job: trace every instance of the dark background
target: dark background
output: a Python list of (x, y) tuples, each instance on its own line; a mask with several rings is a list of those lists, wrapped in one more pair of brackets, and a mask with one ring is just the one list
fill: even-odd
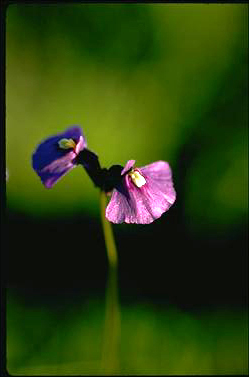
[[(192, 237), (186, 231), (184, 225), (181, 190), (177, 189), (178, 199), (173, 208), (159, 220), (149, 226), (136, 225), (132, 227), (114, 226), (119, 258), (119, 281), (122, 300), (145, 300), (154, 299), (167, 302), (185, 309), (197, 309), (203, 307), (222, 306), (247, 308), (247, 276), (248, 268), (247, 258), (248, 234), (246, 221), (244, 226), (235, 226), (228, 235), (211, 231), (208, 237)], [(76, 216), (72, 219), (62, 218), (55, 220), (34, 221), (20, 213), (8, 213), (7, 221), (8, 277), (8, 286), (33, 299), (41, 298), (52, 299), (57, 298), (66, 299), (72, 295), (88, 295), (92, 293), (101, 296), (104, 292), (107, 269), (107, 259), (100, 221), (82, 216)], [(181, 188), (180, 176), (176, 182)]]

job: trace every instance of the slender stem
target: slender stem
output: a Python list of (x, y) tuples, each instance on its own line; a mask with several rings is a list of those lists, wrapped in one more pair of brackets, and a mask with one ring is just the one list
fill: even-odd
[(118, 259), (111, 223), (105, 218), (105, 211), (107, 200), (105, 192), (101, 191), (100, 195), (101, 217), (103, 228), (106, 247), (109, 265), (108, 274), (108, 278), (106, 290), (106, 297), (105, 320), (103, 338), (103, 346), (102, 355), (101, 372), (105, 375), (111, 375), (116, 374), (119, 368), (118, 350), (119, 344), (121, 326), (120, 325), (120, 311), (118, 299)]
[(106, 219), (105, 215), (105, 211), (107, 200), (106, 194), (105, 192), (101, 190), (100, 195), (101, 218), (103, 228), (106, 247), (108, 259), (110, 267), (114, 267), (116, 268), (118, 264), (118, 261), (117, 252), (114, 239), (113, 232), (111, 225), (111, 223)]
[(120, 310), (118, 299), (117, 274), (117, 268), (109, 268), (108, 279), (106, 289), (106, 296), (105, 319), (103, 337), (102, 359), (101, 364), (101, 372), (105, 375), (110, 375), (117, 374), (119, 367), (119, 348), (121, 327)]

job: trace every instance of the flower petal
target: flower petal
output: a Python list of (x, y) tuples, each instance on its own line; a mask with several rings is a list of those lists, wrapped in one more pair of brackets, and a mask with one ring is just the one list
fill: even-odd
[(128, 223), (149, 224), (166, 212), (175, 201), (176, 195), (173, 185), (169, 164), (163, 161), (159, 161), (141, 168), (137, 169), (143, 176), (147, 183), (140, 188), (131, 183), (127, 174), (123, 179), (122, 186), (114, 190), (110, 201), (106, 209), (106, 216), (108, 220), (114, 223), (120, 223), (124, 222)]
[(139, 169), (144, 177), (148, 180), (149, 178), (150, 184), (150, 190), (158, 191), (159, 189), (164, 196), (171, 205), (173, 204), (176, 198), (176, 193), (173, 186), (172, 176), (172, 172), (170, 167), (168, 163), (164, 161), (158, 161), (143, 167)]
[[(41, 143), (37, 148), (32, 157), (32, 162), (33, 168), (40, 177), (42, 182), (46, 188), (50, 188), (65, 174), (72, 169), (75, 165), (75, 158), (80, 151), (86, 147), (86, 141), (83, 135), (80, 127), (76, 126), (72, 126), (63, 133), (48, 138)], [(73, 139), (75, 143), (75, 149), (64, 149), (59, 147), (58, 142), (62, 139)]]
[(65, 155), (65, 156), (55, 160), (50, 164), (46, 166), (41, 170), (37, 172), (46, 188), (50, 188), (64, 175), (69, 171), (76, 166), (72, 161), (76, 156), (75, 152), (70, 152)]
[(128, 160), (128, 161), (125, 166), (121, 172), (121, 175), (123, 175), (131, 169), (134, 165), (136, 161), (137, 160)]

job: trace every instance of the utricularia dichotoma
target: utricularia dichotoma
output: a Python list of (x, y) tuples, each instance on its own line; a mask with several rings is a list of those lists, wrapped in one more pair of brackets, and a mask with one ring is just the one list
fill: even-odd
[(95, 185), (110, 196), (110, 200), (106, 208), (105, 215), (108, 220), (113, 223), (126, 223), (149, 224), (158, 218), (172, 206), (176, 198), (176, 193), (173, 185), (171, 169), (168, 163), (164, 161), (157, 161), (143, 167), (135, 167), (135, 160), (128, 160), (125, 166), (118, 165), (114, 165), (109, 168), (101, 168), (98, 157), (96, 154), (88, 149), (86, 139), (80, 127), (76, 126), (72, 126), (64, 132), (48, 138), (39, 144), (32, 157), (32, 162), (33, 168), (40, 177), (42, 182), (47, 189), (52, 188), (55, 183), (69, 171), (79, 165), (82, 165)]

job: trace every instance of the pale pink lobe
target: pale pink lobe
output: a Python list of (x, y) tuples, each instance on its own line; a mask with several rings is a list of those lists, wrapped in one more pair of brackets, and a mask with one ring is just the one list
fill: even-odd
[(136, 161), (137, 160), (128, 160), (128, 161), (125, 166), (121, 172), (121, 175), (123, 175), (131, 169), (134, 165)]
[(84, 138), (82, 137), (84, 136), (80, 136), (78, 143), (76, 144), (75, 151), (76, 155), (78, 155), (80, 151), (87, 147), (86, 139)]

